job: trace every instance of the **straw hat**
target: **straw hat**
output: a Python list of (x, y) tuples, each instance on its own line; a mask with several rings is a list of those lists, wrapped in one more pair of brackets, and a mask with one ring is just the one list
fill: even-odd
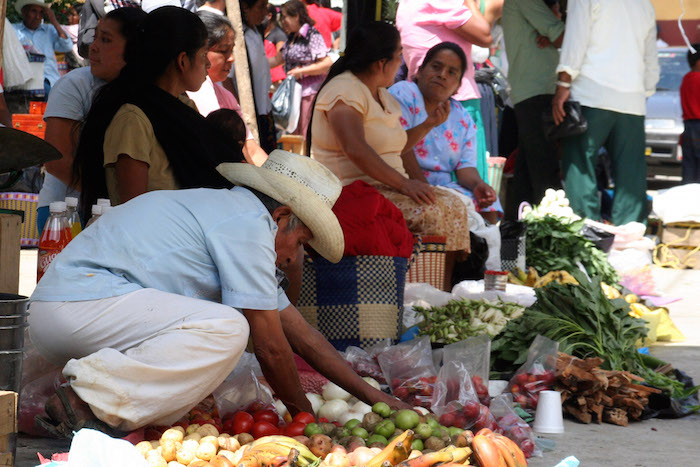
[(21, 14), (22, 12), (22, 8), (27, 5), (37, 5), (43, 7), (49, 7), (51, 3), (45, 3), (41, 0), (18, 0), (14, 5), (17, 12)]
[(244, 163), (222, 163), (216, 169), (233, 184), (248, 186), (269, 196), (282, 204), (290, 207), (292, 211), (312, 232), (313, 238), (309, 243), (316, 251), (329, 261), (336, 263), (342, 258), (344, 249), (344, 235), (337, 218), (331, 209), (339, 196), (342, 189), (340, 181), (330, 170), (320, 163), (308, 157), (281, 150), (275, 150), (270, 153), (266, 162), (260, 167)]

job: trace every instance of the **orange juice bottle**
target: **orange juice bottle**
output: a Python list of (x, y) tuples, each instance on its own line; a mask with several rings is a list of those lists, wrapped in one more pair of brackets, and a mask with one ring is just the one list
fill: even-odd
[(59, 201), (50, 203), (50, 216), (42, 233), (39, 243), (37, 274), (37, 281), (39, 281), (47, 270), (53, 260), (72, 239), (70, 226), (66, 217), (66, 203), (62, 201)]

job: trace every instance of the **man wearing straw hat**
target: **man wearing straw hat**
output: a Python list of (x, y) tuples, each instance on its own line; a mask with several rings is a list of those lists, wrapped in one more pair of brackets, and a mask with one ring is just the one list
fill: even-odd
[(47, 412), (60, 433), (84, 425), (128, 431), (146, 425), (171, 425), (212, 392), (235, 367), (247, 344), (249, 332), (266, 380), (292, 413), (312, 410), (299, 383), (292, 352), (298, 354), (325, 376), (369, 404), (382, 400), (397, 408), (403, 403), (367, 385), (316, 330), (306, 323), (279, 286), (277, 270), (296, 259), (299, 247), (306, 243), (331, 262), (340, 261), (344, 248), (343, 232), (331, 209), (341, 191), (341, 183), (330, 171), (313, 159), (275, 150), (262, 167), (235, 163), (220, 164), (218, 171), (237, 186), (229, 190), (199, 189), (149, 192), (111, 210), (72, 241), (54, 260), (31, 297), (30, 334), (38, 351), (54, 363), (64, 365), (63, 374), (68, 381), (47, 404)]

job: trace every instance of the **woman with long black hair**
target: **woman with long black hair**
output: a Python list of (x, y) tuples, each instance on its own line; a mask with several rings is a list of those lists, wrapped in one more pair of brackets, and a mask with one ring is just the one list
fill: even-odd
[(97, 96), (87, 117), (78, 146), (73, 172), (81, 184), (81, 206), (85, 217), (97, 198), (109, 197), (113, 204), (120, 204), (149, 190), (203, 187), (230, 187), (230, 183), (215, 171), (218, 163), (243, 161), (240, 148), (231, 137), (211, 127), (184, 93), (198, 90), (207, 76), (207, 31), (200, 19), (193, 13), (178, 7), (162, 7), (150, 13), (143, 22), (134, 40), (126, 44), (125, 58), (126, 64), (117, 78), (103, 87)]

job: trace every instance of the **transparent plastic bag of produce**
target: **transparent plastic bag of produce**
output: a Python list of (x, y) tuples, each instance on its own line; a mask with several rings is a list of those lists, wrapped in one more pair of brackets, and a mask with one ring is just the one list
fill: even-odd
[(430, 407), (435, 382), (437, 375), (433, 361), (430, 341), (428, 337), (422, 337), (390, 347), (378, 356), (378, 360), (386, 381), (389, 382), (393, 395), (403, 401), (415, 406)]
[(222, 418), (228, 414), (233, 413), (239, 410), (245, 410), (253, 405), (258, 408), (267, 407), (273, 407), (274, 403), (274, 399), (270, 390), (259, 381), (253, 368), (248, 367), (243, 370), (235, 373), (236, 377), (226, 381), (219, 386), (213, 393), (219, 415)]
[(534, 411), (537, 406), (540, 391), (551, 389), (555, 381), (555, 373), (559, 343), (538, 334), (529, 347), (527, 361), (519, 368), (511, 379), (506, 391), (512, 393), (514, 402), (518, 403), (524, 409), (529, 412)]
[(473, 427), (475, 431), (484, 428), (488, 428), (494, 431), (498, 429), (495, 419), (491, 414), (488, 407), (480, 403), (472, 384), (472, 379), (464, 363), (459, 361), (449, 361), (444, 364), (440, 370), (435, 386), (433, 397), (430, 408), (432, 412), (439, 416), (439, 423), (448, 427), (457, 427), (465, 429)]
[(345, 350), (345, 359), (351, 366), (356, 373), (364, 377), (370, 377), (374, 379), (379, 383), (382, 390), (388, 389), (388, 385), (378, 361), (378, 355), (391, 347), (391, 339), (385, 339), (366, 350), (358, 347), (350, 346)]
[(528, 458), (534, 456), (541, 457), (542, 453), (535, 441), (535, 437), (530, 426), (513, 410), (513, 399), (511, 394), (502, 394), (492, 399), (490, 407), (491, 412), (496, 419), (497, 423), (505, 435), (517, 444)]
[(476, 392), (479, 402), (487, 406), (491, 403), (488, 391), (488, 387), (490, 364), (490, 357), (491, 339), (486, 335), (482, 335), (474, 337), (452, 344), (445, 346), (443, 350), (443, 364), (452, 361), (462, 362), (471, 376), (474, 391)]

